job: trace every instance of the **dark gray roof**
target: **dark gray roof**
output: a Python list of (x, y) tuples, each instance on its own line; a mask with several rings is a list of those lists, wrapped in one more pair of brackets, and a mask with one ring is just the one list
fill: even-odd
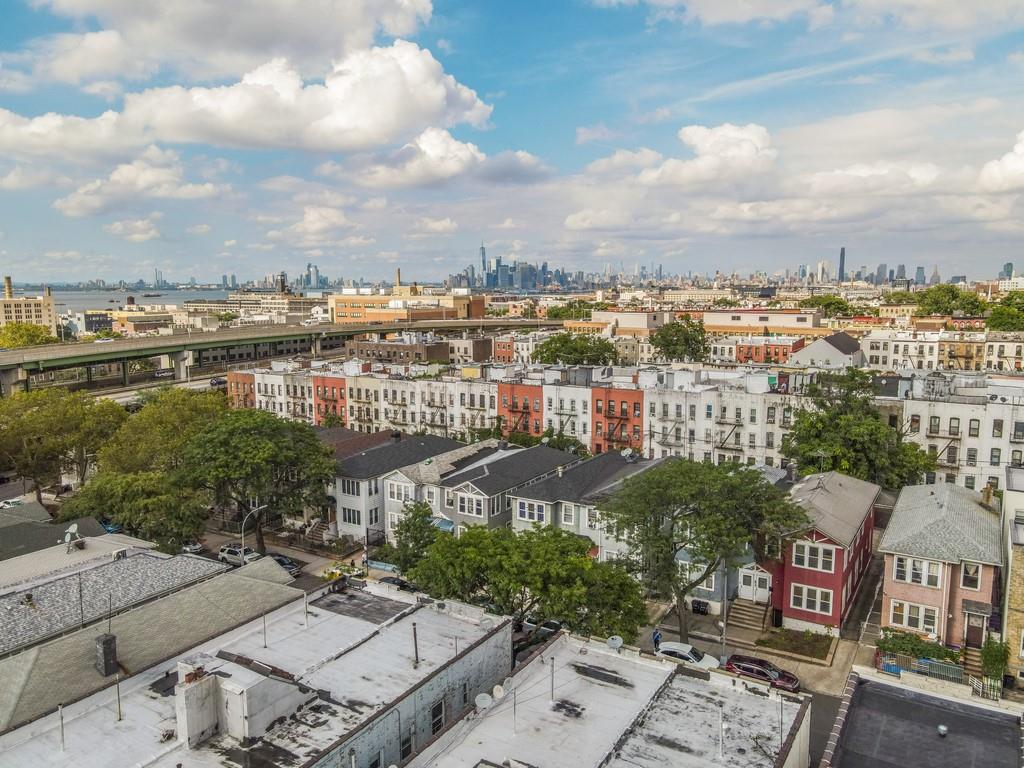
[(596, 456), (565, 470), (560, 478), (556, 475), (518, 491), (515, 495), (523, 498), (546, 502), (569, 501), (578, 502), (625, 477), (644, 471), (652, 466), (652, 462), (628, 461), (617, 451), (610, 451)]
[(839, 332), (824, 338), (824, 340), (845, 355), (852, 355), (860, 351), (860, 343), (853, 337), (845, 332)]
[(72, 523), (77, 524), (79, 537), (105, 536), (107, 532), (93, 517), (86, 517), (72, 521), (60, 523), (28, 521), (5, 526), (0, 535), (0, 561), (31, 553), (63, 543), (65, 532)]
[(1002, 556), (999, 514), (985, 506), (980, 493), (954, 484), (940, 483), (932, 485), (907, 486), (902, 489), (879, 547), (880, 552), (914, 556), (958, 564), (962, 560), (1002, 565)]
[(480, 491), (490, 496), (521, 485), (555, 470), (559, 466), (569, 466), (580, 461), (577, 455), (551, 448), (545, 445), (538, 445), (527, 449), (510, 451), (508, 455), (450, 475), (441, 481), (444, 487), (456, 487), (464, 483), (471, 483)]
[(339, 476), (360, 479), (378, 477), (388, 472), (461, 447), (463, 444), (451, 439), (429, 435), (411, 437), (405, 436), (396, 442), (392, 441), (366, 450), (343, 460), (338, 465)]
[(822, 474), (810, 474), (792, 487), (791, 498), (804, 509), (810, 519), (814, 528), (841, 545), (849, 547), (871, 509), (880, 491), (880, 486), (833, 471)]
[(52, 516), (44, 506), (35, 501), (25, 501), (0, 510), (0, 528), (25, 522), (31, 521), (48, 523), (52, 520)]

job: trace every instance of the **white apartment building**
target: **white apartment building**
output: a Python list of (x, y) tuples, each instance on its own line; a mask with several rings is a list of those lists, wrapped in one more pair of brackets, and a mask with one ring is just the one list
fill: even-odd
[(311, 371), (287, 362), (272, 362), (270, 368), (254, 369), (255, 404), (257, 409), (271, 412), (281, 417), (312, 423), (314, 419), (314, 391)]
[(0, 302), (0, 326), (12, 323), (22, 323), (42, 326), (48, 329), (51, 335), (57, 336), (58, 326), (58, 318), (55, 307), (55, 303), (50, 288), (46, 288), (42, 296), (14, 296), (11, 277), (4, 277), (4, 295)]
[(992, 332), (985, 337), (984, 366), (986, 370), (1001, 371), (1021, 371), (1024, 364), (1024, 335), (1017, 333), (1006, 333)]
[(557, 433), (561, 432), (584, 443), (589, 446), (592, 428), (590, 402), (591, 392), (589, 384), (576, 385), (561, 383), (545, 383), (543, 389), (545, 429), (551, 428)]

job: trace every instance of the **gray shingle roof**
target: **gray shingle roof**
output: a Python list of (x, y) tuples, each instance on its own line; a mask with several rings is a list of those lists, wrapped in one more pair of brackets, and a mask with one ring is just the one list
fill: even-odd
[(554, 476), (515, 492), (517, 497), (546, 502), (569, 501), (578, 502), (627, 476), (647, 470), (652, 466), (652, 462), (627, 462), (618, 451), (610, 451), (596, 456), (565, 470), (561, 477)]
[[(65, 532), (72, 522), (55, 523), (48, 522), (24, 521), (3, 527), (0, 537), (0, 560), (4, 560), (51, 547), (63, 541)], [(78, 533), (80, 537), (106, 536), (106, 530), (91, 516), (72, 521), (78, 526)]]
[(860, 351), (860, 345), (857, 339), (845, 332), (839, 332), (824, 338), (825, 341), (845, 355), (852, 355)]
[(30, 521), (41, 522), (52, 522), (52, 517), (44, 506), (35, 501), (25, 501), (5, 509), (0, 510), (0, 527), (4, 527)]
[(498, 450), (499, 441), (495, 439), (489, 439), (484, 441), (462, 446), (454, 450), (430, 457), (422, 461), (402, 467), (398, 470), (412, 482), (438, 485), (444, 476), (458, 471), (491, 455)]
[(999, 514), (984, 506), (981, 494), (966, 488), (952, 484), (940, 484), (908, 486), (902, 489), (879, 547), (880, 552), (907, 555), (954, 563), (965, 561), (1002, 565), (1001, 543)]
[(452, 439), (429, 435), (411, 437), (407, 436), (396, 442), (389, 442), (369, 449), (345, 459), (338, 464), (339, 476), (361, 479), (377, 477), (396, 469), (416, 463), (430, 457), (460, 448), (464, 445)]
[(456, 487), (464, 483), (471, 483), (479, 490), (489, 496), (516, 487), (555, 470), (559, 466), (569, 466), (580, 461), (577, 455), (551, 448), (545, 445), (538, 445), (527, 449), (510, 451), (508, 456), (473, 467), (449, 476), (442, 481), (444, 487)]
[(870, 511), (880, 491), (880, 486), (833, 471), (822, 474), (811, 474), (792, 487), (791, 498), (803, 508), (812, 522), (814, 528), (841, 545), (849, 547)]

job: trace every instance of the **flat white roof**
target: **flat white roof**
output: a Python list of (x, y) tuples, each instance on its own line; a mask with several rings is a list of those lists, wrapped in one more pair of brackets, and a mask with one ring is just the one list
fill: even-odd
[[(145, 765), (172, 768), (180, 764), (195, 768), (224, 768), (247, 758), (232, 739), (222, 735), (190, 751), (177, 737), (173, 683), (177, 681), (177, 662), (224, 651), (278, 667), (314, 689), (326, 689), (336, 701), (361, 703), (360, 707), (336, 706), (324, 701), (318, 722), (286, 721), (268, 732), (262, 742), (284, 751), (298, 764), (361, 724), (456, 655), (456, 639), (460, 651), (484, 636), (499, 622), (494, 616), (481, 624), (479, 610), (449, 602), (445, 612), (428, 606), (416, 610), (413, 597), (373, 585), (366, 591), (353, 590), (353, 603), (341, 595), (326, 595), (327, 599), (310, 603), (307, 629), (300, 600), (266, 615), (266, 649), (261, 618), (120, 683), (122, 721), (117, 720), (116, 692), (112, 687), (64, 708), (64, 751), (60, 744), (60, 718), (55, 712), (0, 737), (0, 765), (24, 768), (106, 768), (117, 765)], [(249, 670), (229, 660), (215, 659), (216, 663), (231, 671), (232, 679), (245, 683)], [(412, 621), (416, 621), (420, 663), (413, 667)]]

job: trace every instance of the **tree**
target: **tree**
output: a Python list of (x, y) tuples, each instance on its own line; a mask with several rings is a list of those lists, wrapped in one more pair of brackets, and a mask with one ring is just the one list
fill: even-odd
[(874, 402), (873, 380), (868, 372), (851, 368), (842, 373), (819, 373), (814, 383), (807, 388), (806, 393), (810, 406), (796, 413), (792, 429), (783, 439), (783, 454), (796, 461), (801, 473), (835, 470), (895, 490), (907, 485), (921, 482), (925, 473), (934, 470), (936, 461), (915, 444), (904, 441), (902, 431), (886, 424)]
[[(646, 472), (626, 480), (621, 489), (601, 507), (601, 519), (611, 533), (629, 544), (631, 569), (651, 593), (673, 598), (681, 641), (688, 638), (688, 616), (685, 599), (699, 585), (723, 566), (732, 568), (746, 556), (749, 546), (759, 562), (779, 555), (774, 549), (781, 537), (807, 526), (805, 513), (757, 471), (731, 464), (718, 465), (672, 458)], [(689, 568), (683, 562), (684, 554), (694, 566)]]
[(684, 360), (698, 362), (704, 361), (710, 353), (710, 347), (703, 322), (699, 320), (693, 320), (688, 316), (683, 316), (680, 320), (666, 324), (659, 328), (651, 338), (651, 343), (662, 357), (669, 360)]
[(589, 302), (581, 300), (572, 300), (560, 306), (552, 306), (547, 309), (546, 314), (547, 319), (551, 320), (562, 319), (583, 319), (594, 311), (602, 311), (608, 309), (609, 305), (603, 302)]
[(981, 650), (981, 660), (983, 672), (986, 677), (1001, 680), (1009, 660), (1010, 648), (1008, 643), (999, 641), (990, 635), (986, 639)]
[(63, 429), (68, 438), (69, 450), (65, 457), (65, 465), (74, 470), (79, 484), (85, 483), (89, 471), (96, 462), (99, 451), (117, 432), (128, 417), (124, 408), (112, 400), (106, 399), (94, 398), (84, 393), (75, 393), (67, 396), (63, 402)]
[(459, 537), (440, 536), (412, 572), (411, 577), (432, 596), (484, 603), (492, 610), (512, 617), (517, 624), (528, 618), (538, 625), (547, 619), (557, 619), (574, 631), (633, 638), (646, 620), (646, 612), (639, 586), (622, 567), (611, 563), (598, 563), (588, 556), (589, 545), (582, 539), (561, 529), (538, 526), (518, 533), (506, 528), (488, 529), (482, 526), (472, 526)]
[(220, 391), (197, 391), (180, 388), (160, 388), (154, 395), (148, 390), (139, 396), (144, 405), (138, 412), (131, 415), (99, 453), (100, 469), (124, 473), (169, 470), (180, 464), (185, 447), (195, 434), (219, 420), (227, 411), (226, 397)]
[(546, 364), (583, 365), (599, 365), (614, 364), (617, 360), (617, 353), (612, 341), (588, 334), (558, 333), (550, 337), (536, 347), (532, 357), (533, 361)]
[(839, 296), (830, 294), (823, 294), (810, 297), (799, 302), (800, 308), (820, 308), (825, 317), (848, 316), (854, 314), (854, 309), (846, 300)]
[(99, 473), (83, 488), (66, 502), (62, 509), (62, 518), (66, 520), (87, 516), (110, 520), (121, 525), (132, 534), (157, 542), (166, 551), (177, 552), (183, 542), (196, 538), (204, 528), (207, 515), (207, 495), (181, 486), (171, 474), (163, 472), (144, 472), (125, 474), (109, 471)]
[(894, 291), (885, 295), (883, 301), (888, 304), (895, 305), (909, 305), (916, 304), (918, 300), (918, 294), (908, 291)]
[(985, 302), (975, 293), (962, 290), (957, 285), (939, 284), (914, 294), (918, 307), (916, 311), (918, 315), (952, 315), (958, 313), (969, 316), (978, 316), (984, 313), (986, 306)]
[(281, 419), (268, 412), (253, 410), (229, 411), (194, 435), (185, 447), (179, 472), (182, 480), (194, 489), (209, 491), (218, 504), (233, 506), (243, 513), (258, 505), (267, 505), (265, 512), (253, 516), (257, 551), (265, 552), (262, 521), (266, 516), (286, 513), (301, 514), (307, 507), (319, 507), (326, 503), (326, 486), (335, 475), (333, 455), (319, 440), (310, 425)]
[(59, 478), (62, 465), (71, 448), (62, 418), (65, 411), (63, 400), (67, 395), (66, 389), (51, 388), (26, 392), (18, 392), (0, 400), (0, 455), (21, 477), (34, 483), (37, 502), (42, 503), (42, 488), (51, 485)]
[(1006, 294), (997, 305), (992, 308), (987, 321), (987, 325), (990, 330), (1001, 331), (1024, 331), (1024, 291), (1013, 291)]
[(328, 428), (344, 427), (344, 420), (342, 416), (336, 413), (328, 412), (322, 419), (321, 426)]
[(47, 327), (28, 323), (12, 322), (0, 326), (0, 348), (12, 349), (57, 343), (59, 339), (51, 333)]
[(412, 569), (426, 554), (429, 548), (442, 533), (433, 523), (433, 512), (429, 504), (421, 501), (405, 505), (403, 516), (394, 529), (396, 540), (394, 562), (403, 573)]

